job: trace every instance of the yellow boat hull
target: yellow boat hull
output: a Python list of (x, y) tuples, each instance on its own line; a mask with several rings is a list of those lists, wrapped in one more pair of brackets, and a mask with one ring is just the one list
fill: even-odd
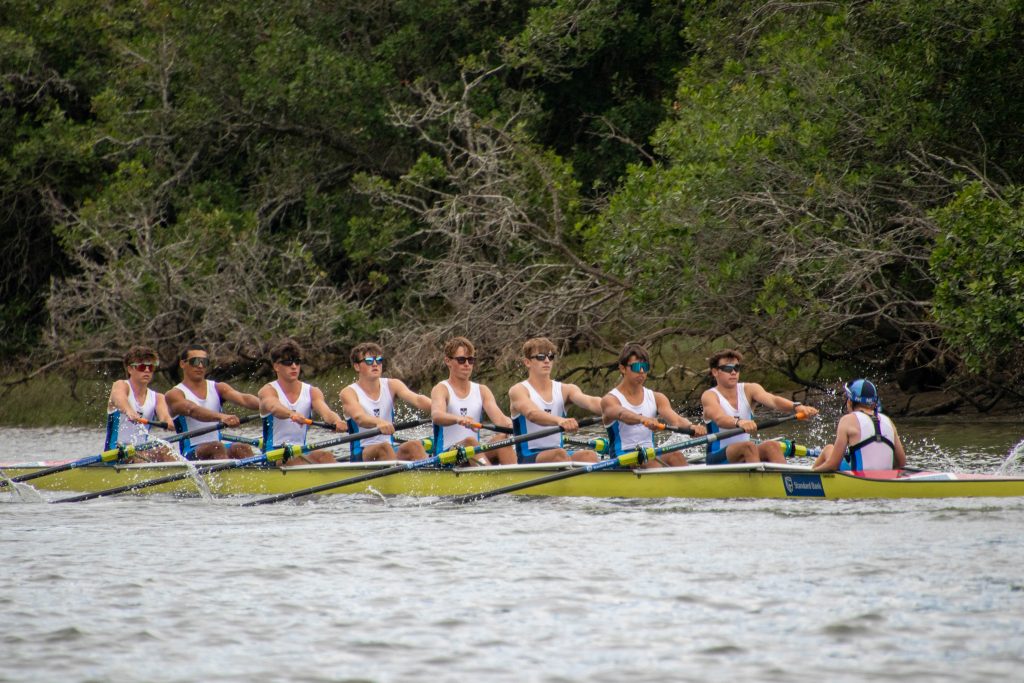
[[(881, 473), (871, 476), (856, 476), (845, 473), (813, 473), (803, 466), (761, 464), (757, 465), (698, 466), (641, 471), (597, 471), (518, 491), (512, 495), (545, 496), (580, 496), (604, 498), (703, 498), (707, 499), (762, 498), (859, 499), (984, 497), (1024, 497), (1024, 477), (927, 472)], [(328, 491), (340, 494), (376, 493), (390, 495), (445, 497), (478, 493), (535, 479), (566, 468), (563, 464), (455, 469), (420, 469), (407, 471)], [(361, 475), (395, 463), (365, 464), (361, 463), (284, 468), (234, 468), (206, 475), (204, 479), (214, 495), (268, 495), (281, 494)], [(186, 470), (179, 462), (143, 465), (82, 467), (24, 482), (42, 490), (92, 492), (142, 482)], [(190, 478), (143, 489), (137, 493), (172, 493), (182, 495), (198, 495), (195, 481)], [(53, 462), (3, 467), (4, 476), (16, 477), (50, 466)]]

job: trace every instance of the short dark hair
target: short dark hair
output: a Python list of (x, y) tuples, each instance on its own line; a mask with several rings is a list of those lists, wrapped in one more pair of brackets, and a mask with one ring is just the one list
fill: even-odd
[(366, 356), (384, 356), (383, 348), (380, 345), (373, 342), (364, 342), (353, 347), (350, 353), (350, 360), (353, 365), (357, 364), (363, 360)]
[(709, 365), (709, 369), (715, 369), (721, 360), (728, 358), (734, 358), (737, 362), (741, 362), (743, 360), (743, 356), (739, 351), (732, 349), (724, 349), (715, 353), (708, 358)]
[(128, 349), (124, 357), (124, 364), (126, 367), (131, 364), (148, 360), (159, 361), (159, 357), (156, 351), (152, 347), (141, 345), (134, 345)]
[(201, 351), (205, 353), (209, 356), (208, 350), (202, 345), (197, 343), (187, 345), (180, 353), (178, 358), (182, 361), (187, 361), (190, 351)]
[(641, 361), (650, 363), (650, 355), (646, 347), (638, 342), (627, 342), (620, 353), (618, 360), (618, 365), (623, 366), (627, 365), (630, 357), (636, 357), (638, 361)]
[(302, 359), (303, 351), (300, 345), (295, 341), (291, 339), (285, 339), (270, 349), (270, 353), (271, 361), (275, 363), (287, 358), (298, 360)]

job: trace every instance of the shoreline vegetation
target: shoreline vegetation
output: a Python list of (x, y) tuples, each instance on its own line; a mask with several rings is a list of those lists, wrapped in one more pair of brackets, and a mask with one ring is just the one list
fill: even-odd
[[(47, 366), (72, 382), (112, 366), (133, 342), (153, 346), (166, 363), (186, 344), (201, 339), (234, 377), (254, 377), (273, 342), (291, 336), (325, 367), (344, 367), (347, 349), (366, 338), (402, 352), (392, 371), (419, 387), (432, 380), (437, 347), (462, 333), (502, 372), (523, 337), (547, 335), (564, 353), (600, 356), (580, 377), (599, 379), (607, 357), (632, 340), (684, 358), (661, 388), (685, 404), (703, 379), (689, 349), (729, 338), (771, 387), (817, 387), (862, 373), (890, 388), (894, 413), (988, 412), (1024, 402), (1024, 33), (1019, 0), (908, 0), (781, 3), (753, 0), (678, 3), (628, 0), (387, 3), (270, 1), (185, 3), (73, 0), (7, 0), (0, 44), (0, 374)], [(27, 403), (44, 390), (30, 384), (15, 390)]]

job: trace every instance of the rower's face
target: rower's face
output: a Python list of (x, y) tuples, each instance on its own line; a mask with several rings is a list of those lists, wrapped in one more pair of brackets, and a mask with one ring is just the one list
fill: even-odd
[(382, 374), (384, 358), (380, 355), (368, 355), (353, 365), (353, 368), (360, 378), (379, 378)]
[(179, 361), (179, 365), (186, 377), (193, 380), (200, 381), (205, 379), (208, 370), (210, 359), (206, 352), (193, 350), (188, 352), (188, 356), (185, 360)]
[(650, 363), (631, 354), (625, 365), (620, 365), (619, 369), (623, 376), (624, 381), (628, 384), (643, 385), (646, 381), (650, 368)]
[(733, 388), (738, 385), (740, 375), (741, 365), (740, 360), (730, 357), (719, 360), (712, 372), (718, 386)]
[(451, 377), (461, 379), (468, 379), (471, 377), (475, 363), (475, 357), (463, 346), (459, 346), (451, 357), (446, 358), (445, 362)]
[(273, 363), (273, 366), (279, 380), (297, 380), (301, 371), (301, 360), (288, 358)]
[(158, 362), (154, 359), (147, 359), (141, 361), (133, 362), (127, 366), (127, 370), (129, 378), (139, 384), (146, 385), (151, 381), (158, 366)]
[(553, 364), (555, 357), (555, 352), (540, 352), (524, 358), (524, 364), (527, 369), (529, 374), (533, 375), (550, 376), (553, 368)]

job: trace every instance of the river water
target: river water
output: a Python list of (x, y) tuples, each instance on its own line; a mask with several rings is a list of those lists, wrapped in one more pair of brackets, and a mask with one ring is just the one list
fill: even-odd
[[(736, 681), (973, 681), (1018, 680), (1024, 663), (1024, 499), (829, 502), (813, 500), (643, 501), (496, 498), (461, 508), (432, 500), (329, 495), (310, 502), (240, 509), (237, 500), (178, 499), (167, 496), (111, 498), (53, 507), (0, 494), (0, 620), (4, 658), (0, 681)], [(937, 423), (900, 423), (911, 464), (993, 472), (1024, 437), (1021, 421), (948, 429)], [(84, 455), (98, 451), (99, 434), (85, 430), (0, 429), (0, 461)], [(802, 427), (801, 441), (820, 446), (829, 436), (823, 426)]]

